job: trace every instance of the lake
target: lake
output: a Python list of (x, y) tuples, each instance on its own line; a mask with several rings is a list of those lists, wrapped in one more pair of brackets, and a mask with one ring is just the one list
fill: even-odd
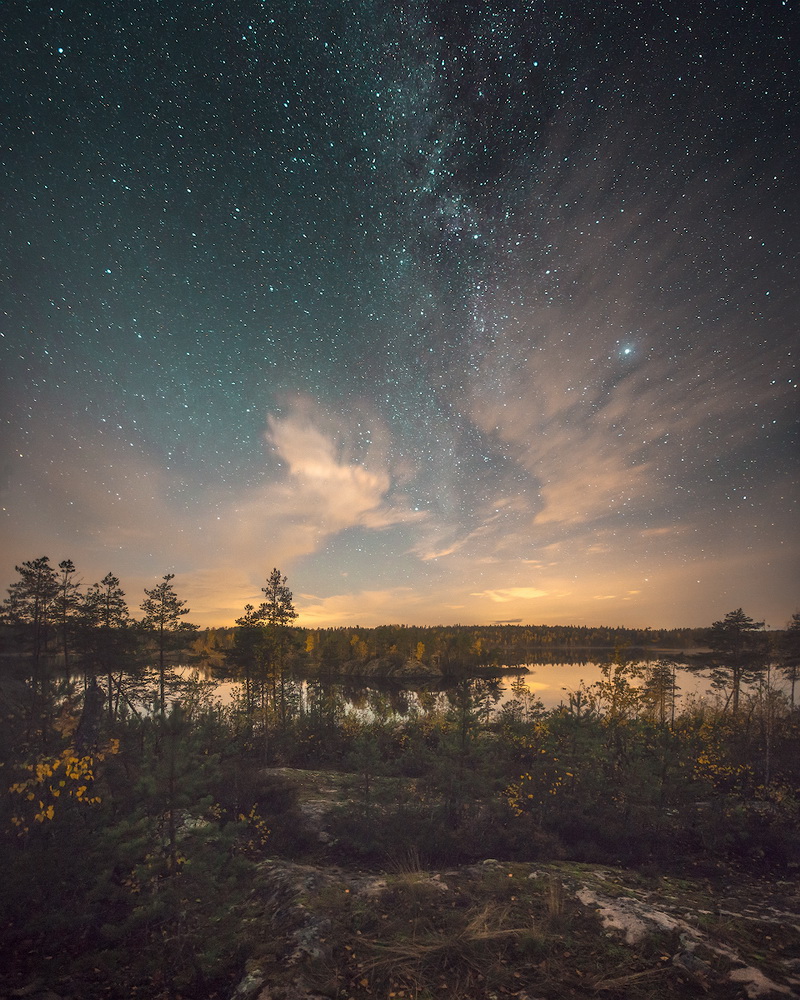
[[(294, 678), (301, 688), (301, 700), (306, 700), (311, 688), (320, 688), (341, 698), (347, 711), (359, 712), (363, 711), (374, 712), (376, 703), (387, 707), (391, 713), (402, 715), (413, 708), (431, 704), (431, 696), (438, 693), (445, 700), (445, 692), (456, 685), (449, 683), (423, 680), (401, 684), (390, 680), (338, 676), (311, 679)], [(602, 679), (601, 666), (597, 661), (570, 663), (541, 663), (527, 665), (527, 673), (504, 673), (498, 680), (499, 697), (498, 708), (515, 696), (512, 687), (515, 683), (550, 710), (567, 701), (571, 692), (576, 692), (583, 684), (590, 685)], [(679, 703), (688, 696), (701, 697), (707, 694), (713, 697), (710, 678), (679, 664), (675, 672)], [(243, 685), (239, 681), (218, 679), (213, 692), (223, 704), (229, 704), (240, 697)], [(180, 671), (185, 678), (210, 679), (212, 673), (188, 665)], [(773, 670), (772, 681), (774, 686), (782, 688), (781, 679)], [(653, 661), (641, 661), (636, 667), (644, 667)]]

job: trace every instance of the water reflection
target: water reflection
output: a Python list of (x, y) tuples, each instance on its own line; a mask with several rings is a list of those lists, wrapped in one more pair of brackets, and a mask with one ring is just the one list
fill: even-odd
[[(459, 683), (451, 681), (420, 681), (401, 683), (391, 680), (347, 678), (313, 678), (294, 677), (300, 710), (310, 715), (330, 711), (331, 702), (341, 706), (345, 713), (367, 714), (376, 719), (400, 718), (450, 708)], [(513, 699), (539, 701), (547, 711), (569, 701), (569, 695), (602, 679), (602, 664), (588, 660), (579, 662), (544, 662), (527, 664), (527, 672), (507, 673), (490, 681), (492, 707), (500, 709)], [(214, 696), (224, 704), (238, 703), (244, 696), (244, 682), (220, 678), (211, 671), (196, 667), (185, 667), (180, 669), (184, 677), (215, 681)], [(676, 664), (675, 675), (676, 693), (679, 700), (689, 695), (702, 696), (711, 690), (710, 679), (682, 664)], [(652, 661), (640, 661), (629, 665), (643, 675), (629, 679), (633, 685), (641, 684)]]
[[(529, 666), (529, 673), (523, 676), (521, 681), (528, 690), (539, 698), (547, 709), (553, 709), (563, 702), (568, 702), (569, 694), (579, 690), (582, 685), (591, 685), (602, 680), (601, 664), (591, 661), (580, 663), (543, 663)], [(688, 695), (704, 695), (710, 688), (710, 679), (682, 665), (676, 664), (675, 677), (677, 698)], [(640, 661), (631, 665), (634, 675), (629, 678), (631, 684), (638, 686), (643, 683), (646, 672), (652, 665), (652, 661)]]

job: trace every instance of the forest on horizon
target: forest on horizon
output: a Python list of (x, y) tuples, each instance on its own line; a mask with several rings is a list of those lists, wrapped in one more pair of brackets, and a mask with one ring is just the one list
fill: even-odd
[[(712, 626), (675, 628), (499, 623), (484, 625), (460, 624), (421, 626), (394, 623), (367, 627), (354, 624), (318, 628), (293, 625), (297, 615), (292, 604), (291, 624), (296, 648), (304, 650), (306, 664), (322, 668), (350, 660), (367, 660), (394, 654), (451, 667), (458, 661), (465, 667), (513, 666), (535, 661), (545, 651), (630, 649), (644, 654), (707, 648)], [(109, 572), (102, 582), (84, 585), (72, 560), (62, 560), (56, 569), (45, 556), (15, 567), (20, 578), (10, 586), (0, 614), (0, 649), (14, 651), (13, 626), (25, 625), (26, 620), (35, 634), (35, 646), (65, 648), (68, 633), (80, 634), (102, 615), (105, 625), (146, 632), (152, 624), (146, 613), (138, 620), (131, 613), (119, 579)], [(248, 604), (235, 625), (201, 629), (184, 621), (186, 602), (182, 602), (174, 631), (198, 633), (187, 648), (205, 659), (219, 659), (235, 647), (237, 632), (258, 620), (257, 610)], [(174, 575), (168, 573), (154, 590), (145, 589), (145, 604), (166, 580), (172, 592)], [(784, 629), (764, 630), (778, 644)], [(287, 579), (274, 569), (280, 579), (285, 590)]]

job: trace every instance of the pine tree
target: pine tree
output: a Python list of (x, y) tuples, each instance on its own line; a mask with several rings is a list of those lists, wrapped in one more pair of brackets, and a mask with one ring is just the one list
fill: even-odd
[[(98, 583), (94, 583), (83, 597), (79, 611), (79, 636), (87, 676), (105, 675), (107, 684), (107, 701), (109, 714), (113, 717), (122, 689), (123, 668), (130, 664), (135, 643), (135, 635), (131, 627), (132, 623), (124, 592), (117, 577), (109, 573)], [(118, 674), (115, 698), (114, 694), (114, 671)]]
[(279, 681), (280, 701), (280, 715), (282, 728), (285, 732), (287, 717), (287, 705), (285, 675), (284, 671), (286, 651), (289, 639), (289, 626), (298, 616), (293, 604), (293, 594), (287, 586), (287, 577), (282, 575), (278, 569), (274, 568), (262, 590), (265, 600), (258, 609), (258, 618), (263, 624), (263, 647), (266, 660), (270, 661), (273, 667), (273, 690), (276, 676)]
[(69, 661), (71, 646), (71, 642), (75, 630), (76, 618), (80, 602), (80, 583), (75, 581), (76, 570), (73, 561), (68, 559), (59, 563), (60, 574), (56, 579), (56, 592), (53, 603), (54, 617), (63, 656), (65, 673), (69, 674)]
[(258, 611), (262, 621), (271, 626), (288, 626), (298, 615), (292, 603), (293, 596), (291, 590), (286, 586), (287, 576), (282, 576), (278, 569), (274, 568), (267, 580), (266, 586), (262, 588), (265, 598)]
[(240, 671), (244, 671), (245, 687), (245, 712), (250, 726), (254, 709), (253, 686), (253, 677), (261, 655), (263, 643), (261, 619), (253, 605), (247, 604), (244, 609), (244, 614), (236, 620), (237, 628), (234, 635), (233, 647), (226, 652), (227, 659)]
[(198, 626), (182, 621), (182, 617), (190, 613), (185, 601), (178, 599), (171, 582), (174, 578), (174, 574), (166, 574), (156, 587), (149, 590), (145, 588), (146, 598), (139, 607), (145, 613), (140, 625), (155, 634), (159, 657), (159, 708), (162, 719), (165, 714), (165, 658), (167, 651), (173, 647), (176, 639), (183, 633), (196, 631)]
[(800, 612), (795, 612), (785, 632), (780, 641), (779, 650), (782, 671), (791, 684), (790, 699), (791, 707), (795, 706), (795, 690), (800, 662)]
[(58, 579), (48, 557), (44, 556), (15, 567), (20, 578), (8, 587), (8, 597), (3, 601), (2, 612), (3, 620), (17, 627), (23, 638), (29, 642), (34, 664), (38, 665), (42, 654), (46, 651), (55, 616), (54, 606), (58, 590)]
[(741, 685), (762, 673), (766, 666), (767, 638), (763, 632), (764, 622), (756, 622), (739, 608), (728, 613), (725, 618), (712, 624), (709, 636), (709, 644), (713, 652), (713, 663), (712, 678), (718, 686), (730, 685), (732, 713), (738, 715)]

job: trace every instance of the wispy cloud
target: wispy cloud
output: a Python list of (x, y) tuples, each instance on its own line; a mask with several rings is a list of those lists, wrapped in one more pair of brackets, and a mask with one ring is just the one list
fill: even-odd
[(378, 590), (357, 590), (353, 592), (336, 594), (323, 598), (305, 595), (297, 603), (299, 613), (298, 624), (309, 628), (342, 625), (361, 625), (367, 627), (394, 622), (404, 622), (417, 615), (425, 600), (424, 596), (408, 586)]
[(512, 587), (471, 593), (471, 596), (487, 598), (493, 602), (498, 603), (506, 603), (518, 600), (530, 600), (548, 596), (548, 591), (530, 587)]
[(370, 443), (355, 441), (353, 414), (334, 416), (305, 397), (297, 397), (290, 402), (284, 415), (269, 414), (265, 439), (272, 468), (267, 484), (253, 489), (239, 499), (229, 515), (238, 556), (252, 563), (268, 552), (272, 561), (284, 563), (320, 550), (330, 538), (356, 527), (372, 532), (425, 519), (425, 512), (414, 510), (394, 482), (389, 459), (389, 444), (383, 427), (374, 415), (363, 418)]
[(352, 431), (345, 431), (344, 421), (336, 425), (328, 418), (326, 425), (321, 422), (321, 413), (315, 411), (307, 401), (300, 401), (286, 417), (269, 416), (266, 438), (278, 456), (288, 467), (288, 483), (293, 495), (295, 508), (312, 516), (324, 532), (335, 532), (356, 525), (377, 529), (401, 522), (420, 519), (421, 515), (401, 503), (392, 503), (388, 497), (392, 484), (385, 454), (375, 454), (374, 449), (366, 450), (362, 459), (357, 460), (349, 453), (345, 441)]

